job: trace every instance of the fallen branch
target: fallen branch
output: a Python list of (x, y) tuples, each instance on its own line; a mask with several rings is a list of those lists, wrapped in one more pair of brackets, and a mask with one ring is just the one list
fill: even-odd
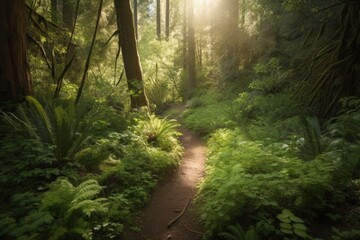
[(185, 212), (191, 200), (191, 197), (189, 197), (187, 202), (183, 209), (182, 210), (179, 215), (178, 215), (174, 218), (168, 223), (167, 228), (171, 228), (172, 225), (179, 219), (180, 219)]

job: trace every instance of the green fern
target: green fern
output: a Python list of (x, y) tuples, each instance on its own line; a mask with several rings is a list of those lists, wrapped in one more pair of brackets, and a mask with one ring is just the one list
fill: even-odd
[(29, 108), (22, 105), (19, 106), (16, 114), (8, 113), (3, 113), (3, 120), (8, 124), (21, 131), (22, 130), (26, 132), (30, 138), (38, 139), (45, 143), (53, 144), (55, 147), (55, 154), (58, 161), (63, 162), (74, 157), (76, 153), (80, 150), (89, 137), (80, 133), (80, 118), (74, 105), (70, 105), (67, 107), (59, 106), (55, 107), (51, 106), (47, 110), (36, 98), (29, 96), (26, 98)]
[(321, 133), (320, 126), (318, 119), (313, 117), (309, 117), (303, 118), (305, 117), (301, 118), (300, 119), (300, 123), (301, 122), (303, 126), (304, 138), (304, 142), (301, 148), (301, 154), (303, 159), (309, 160), (314, 158), (322, 152), (322, 148), (320, 140)]
[(158, 118), (153, 113), (151, 116), (150, 114), (149, 119), (148, 119), (141, 124), (140, 124), (144, 134), (147, 136), (147, 141), (149, 142), (153, 142), (160, 138), (164, 136), (175, 134), (175, 129), (180, 125), (174, 119), (168, 120), (166, 118), (162, 119)]
[(60, 178), (50, 186), (50, 190), (44, 194), (41, 204), (40, 211), (45, 212), (50, 212), (55, 220), (54, 228), (51, 232), (49, 239), (61, 239), (66, 236), (80, 236), (84, 239), (91, 239), (92, 228), (96, 225), (96, 216), (103, 215), (108, 212), (108, 200), (105, 198), (95, 198), (101, 192), (102, 188), (96, 181), (91, 179), (86, 181), (75, 187), (65, 178)]
[(149, 143), (155, 145), (153, 146), (159, 147), (166, 151), (171, 151), (175, 147), (179, 145), (177, 137), (181, 135), (176, 129), (179, 125), (176, 120), (172, 119), (163, 118), (163, 119), (159, 118), (152, 114), (147, 119), (140, 121), (138, 125), (136, 126), (135, 130), (140, 136), (144, 136), (145, 140)]

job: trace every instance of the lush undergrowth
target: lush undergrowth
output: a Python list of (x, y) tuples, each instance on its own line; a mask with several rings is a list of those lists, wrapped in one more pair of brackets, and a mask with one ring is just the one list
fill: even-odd
[(360, 235), (359, 229), (360, 223), (359, 212), (360, 129), (360, 107), (359, 100), (355, 98), (342, 99), (339, 103), (338, 112), (333, 118), (321, 122), (298, 104), (287, 86), (282, 85), (281, 81), (265, 81), (260, 83), (255, 80), (246, 91), (231, 100), (215, 96), (212, 92), (199, 95), (190, 101), (185, 117), (186, 124), (194, 129), (207, 133), (208, 158), (206, 164), (206, 176), (200, 187), (197, 199), (200, 209), (200, 215), (206, 229), (206, 239), (358, 239)]
[(179, 134), (175, 128), (179, 125), (173, 120), (161, 119), (145, 111), (127, 113), (117, 110), (111, 105), (91, 98), (83, 100), (78, 106), (72, 105), (73, 99), (39, 101), (32, 97), (28, 97), (26, 103), (20, 105), (14, 113), (2, 112), (1, 118), (0, 167), (0, 239), (111, 239), (121, 236), (125, 225), (129, 223), (135, 211), (144, 204), (150, 191), (164, 172), (170, 167), (176, 165), (182, 154), (182, 148), (177, 138)]

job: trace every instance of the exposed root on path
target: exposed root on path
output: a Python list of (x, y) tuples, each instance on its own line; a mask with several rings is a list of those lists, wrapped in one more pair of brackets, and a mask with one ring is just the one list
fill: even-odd
[(171, 227), (177, 220), (181, 218), (181, 217), (185, 212), (191, 200), (191, 197), (189, 197), (187, 202), (183, 209), (182, 210), (179, 215), (174, 218), (168, 223), (167, 228), (171, 228)]

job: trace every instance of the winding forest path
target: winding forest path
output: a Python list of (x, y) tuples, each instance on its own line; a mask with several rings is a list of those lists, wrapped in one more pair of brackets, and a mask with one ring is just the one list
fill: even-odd
[[(141, 230), (136, 236), (125, 236), (127, 240), (141, 239), (142, 240), (165, 240), (169, 239), (176, 240), (198, 240), (202, 239), (202, 229), (197, 216), (193, 200), (196, 193), (196, 187), (203, 177), (204, 173), (205, 157), (205, 148), (199, 136), (185, 128), (181, 128), (182, 135), (180, 139), (184, 147), (185, 152), (181, 161), (178, 169), (163, 180), (154, 191), (150, 200), (140, 216), (139, 223)], [(169, 113), (170, 117), (179, 119), (178, 116), (183, 110), (183, 106), (175, 105), (170, 108)], [(184, 213), (169, 229), (168, 227), (169, 222), (178, 216), (185, 207), (189, 201), (189, 204)]]

